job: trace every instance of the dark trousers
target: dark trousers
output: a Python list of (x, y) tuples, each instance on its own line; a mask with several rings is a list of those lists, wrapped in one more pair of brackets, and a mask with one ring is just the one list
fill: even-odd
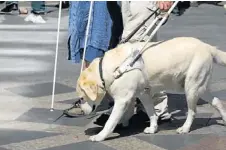
[(111, 18), (113, 23), (112, 28), (112, 34), (109, 45), (109, 49), (115, 48), (119, 43), (121, 39), (121, 36), (123, 32), (123, 23), (121, 11), (121, 7), (118, 5), (117, 1), (107, 1), (107, 7)]

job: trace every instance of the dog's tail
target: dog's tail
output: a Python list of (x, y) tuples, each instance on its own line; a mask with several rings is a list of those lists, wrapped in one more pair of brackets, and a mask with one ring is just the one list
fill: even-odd
[(226, 52), (219, 50), (216, 48), (212, 49), (212, 51), (213, 59), (215, 63), (226, 67)]

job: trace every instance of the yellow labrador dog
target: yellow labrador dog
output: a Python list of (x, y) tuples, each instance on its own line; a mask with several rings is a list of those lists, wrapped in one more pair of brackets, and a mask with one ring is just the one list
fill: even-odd
[[(208, 86), (212, 72), (213, 62), (226, 67), (226, 53), (197, 39), (189, 37), (180, 37), (162, 42), (150, 42), (147, 48), (140, 58), (128, 72), (126, 72), (118, 78), (114, 78), (114, 71), (133, 51), (142, 47), (144, 43), (127, 43), (119, 45), (118, 47), (107, 52), (106, 53), (103, 58), (97, 58), (91, 63), (89, 67), (82, 72), (77, 82), (77, 93), (79, 97), (83, 99), (81, 105), (81, 109), (85, 114), (89, 114), (96, 109), (94, 106), (100, 103), (107, 91), (113, 98), (115, 103), (110, 116), (101, 132), (96, 135), (90, 137), (90, 141), (101, 141), (107, 138), (108, 135), (113, 132), (113, 131), (125, 112), (134, 100), (134, 97), (140, 94), (140, 98), (150, 119), (150, 126), (143, 131), (146, 133), (153, 133), (157, 132), (158, 126), (157, 122), (158, 118), (154, 110), (152, 95), (156, 92), (163, 90), (169, 91), (175, 93), (185, 93), (188, 107), (188, 113), (187, 118), (183, 126), (177, 129), (177, 133), (187, 133), (189, 132), (196, 113), (196, 107), (198, 99), (201, 98), (209, 103), (218, 110), (225, 123), (226, 121), (226, 110), (223, 106), (223, 103), (218, 98), (211, 95)], [(146, 88), (148, 84), (152, 88), (146, 89)], [(152, 84), (155, 82), (159, 84)]]

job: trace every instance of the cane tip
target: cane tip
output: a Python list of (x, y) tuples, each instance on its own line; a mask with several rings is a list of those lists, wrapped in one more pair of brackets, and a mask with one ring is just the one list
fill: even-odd
[(52, 107), (50, 110), (51, 112), (55, 110), (53, 109)]

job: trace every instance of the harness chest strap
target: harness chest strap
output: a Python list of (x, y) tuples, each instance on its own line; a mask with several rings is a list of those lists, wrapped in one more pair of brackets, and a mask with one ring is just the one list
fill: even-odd
[[(124, 68), (123, 72), (117, 72), (118, 74), (115, 79), (119, 78), (122, 75), (126, 72), (127, 72), (131, 71), (135, 69), (139, 69), (142, 73), (146, 84), (147, 82), (147, 85), (146, 85), (144, 90), (150, 89), (150, 87), (148, 78), (148, 74), (145, 68), (145, 65), (142, 57), (138, 57), (140, 58), (131, 66), (132, 65), (127, 65), (123, 66)], [(103, 58), (105, 57), (101, 57), (99, 63), (99, 72), (101, 81), (104, 89), (106, 90), (107, 86), (106, 88), (106, 83), (103, 77)], [(127, 61), (130, 62), (130, 61), (131, 60)], [(115, 69), (118, 70), (120, 69)], [(131, 58), (130, 56), (129, 58)], [(121, 65), (120, 67), (122, 67)]]

